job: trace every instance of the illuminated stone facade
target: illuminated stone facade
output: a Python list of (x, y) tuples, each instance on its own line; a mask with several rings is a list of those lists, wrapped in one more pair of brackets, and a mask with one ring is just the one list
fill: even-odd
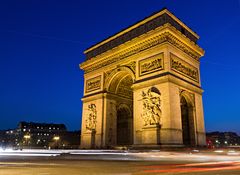
[(84, 97), (82, 98), (83, 104), (81, 146), (83, 148), (101, 148), (125, 145), (130, 145), (135, 147), (174, 146), (205, 146), (205, 132), (202, 99), (202, 93), (199, 68), (200, 64), (199, 60), (204, 54), (204, 50), (195, 43), (200, 37), (166, 9), (164, 9), (107, 39), (91, 47), (85, 51), (86, 59), (80, 66), (84, 73)]

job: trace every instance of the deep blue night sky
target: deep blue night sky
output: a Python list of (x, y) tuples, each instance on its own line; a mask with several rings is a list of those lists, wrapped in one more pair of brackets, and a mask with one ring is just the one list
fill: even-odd
[(200, 35), (199, 45), (207, 52), (201, 60), (201, 72), (202, 86), (205, 91), (203, 99), (204, 101), (205, 123), (207, 131), (235, 131), (240, 133), (240, 55), (240, 0), (219, 1), (215, 0), (183, 0), (179, 1), (173, 0), (128, 0), (114, 1), (110, 0), (100, 1), (94, 0), (90, 1), (72, 0), (8, 0), (0, 2), (0, 129), (15, 128), (19, 121), (24, 121), (65, 123), (70, 131), (80, 129), (81, 115), (81, 99), (83, 92), (83, 73), (79, 69), (78, 64), (84, 60), (84, 49), (134, 23), (166, 7), (192, 29)]

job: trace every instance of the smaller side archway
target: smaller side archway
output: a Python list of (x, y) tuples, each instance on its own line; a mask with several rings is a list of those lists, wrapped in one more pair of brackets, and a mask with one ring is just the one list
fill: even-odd
[(184, 91), (184, 92), (181, 93), (180, 97), (181, 113), (182, 129), (182, 133), (183, 145), (187, 147), (192, 146), (196, 146), (196, 138), (195, 115), (195, 111), (194, 102), (191, 98), (188, 93)]

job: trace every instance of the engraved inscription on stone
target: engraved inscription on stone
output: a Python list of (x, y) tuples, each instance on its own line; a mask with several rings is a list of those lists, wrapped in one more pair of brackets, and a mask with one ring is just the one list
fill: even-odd
[(89, 92), (97, 90), (101, 88), (101, 76), (97, 76), (97, 77), (92, 78), (86, 81), (86, 92)]
[(139, 62), (139, 75), (142, 76), (156, 71), (164, 69), (163, 68), (163, 53), (156, 55), (145, 59), (140, 61)]
[(199, 78), (198, 78), (199, 76), (198, 69), (194, 67), (188, 63), (182, 60), (176, 56), (172, 54), (171, 55), (171, 69), (191, 79), (197, 82), (199, 82)]

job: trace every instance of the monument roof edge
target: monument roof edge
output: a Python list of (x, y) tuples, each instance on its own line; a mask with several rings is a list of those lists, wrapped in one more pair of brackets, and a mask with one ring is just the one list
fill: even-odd
[(118, 32), (103, 40), (91, 46), (84, 51), (84, 55), (85, 54), (91, 51), (108, 42), (128, 32), (133, 29), (138, 27), (139, 26), (148, 22), (155, 18), (164, 14), (165, 13), (172, 17), (175, 20), (181, 25), (184, 27), (193, 35), (198, 39), (199, 39), (199, 35), (191, 29), (178, 18), (166, 8), (164, 8), (157, 12), (156, 12), (149, 16), (139, 21), (138, 21), (132, 25), (129, 26), (125, 28), (119, 32)]

